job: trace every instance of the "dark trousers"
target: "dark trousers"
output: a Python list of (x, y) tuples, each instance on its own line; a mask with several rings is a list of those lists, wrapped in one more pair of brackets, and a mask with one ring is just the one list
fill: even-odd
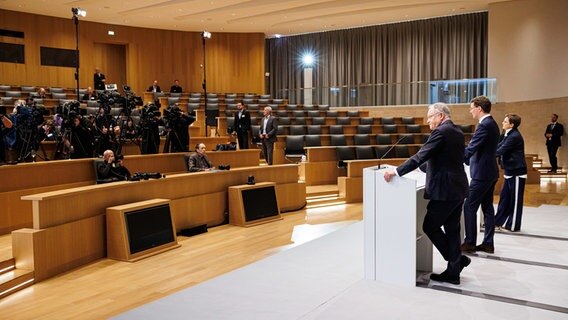
[(547, 144), (547, 148), (549, 159), (550, 164), (551, 166), (551, 170), (555, 171), (558, 169), (557, 160), (557, 156), (556, 156), (559, 146), (554, 144)]
[(525, 188), (526, 178), (521, 178), (517, 176), (514, 176), (505, 180), (500, 194), (500, 198), (495, 219), (495, 224), (498, 226), (502, 226), (510, 230), (517, 231), (521, 230), (521, 223), (523, 208), (524, 190)]
[(493, 194), (496, 182), (496, 180), (490, 181), (471, 179), (468, 198), (466, 200), (464, 206), (464, 213), (465, 235), (464, 243), (467, 244), (476, 245), (477, 239), (477, 211), (480, 205), (483, 213), (485, 232), (482, 244), (493, 245), (495, 221), (495, 213), (493, 205)]
[(273, 161), (273, 154), (274, 142), (270, 141), (267, 139), (262, 139), (262, 148), (265, 159), (268, 165), (272, 165)]
[(460, 222), (463, 200), (451, 201), (446, 201), (430, 200), (428, 204), (423, 226), (423, 230), (447, 262), (447, 271), (448, 275), (457, 277), (460, 273), (461, 244), (460, 231)]
[(244, 131), (244, 132), (239, 131), (238, 133), (237, 131), (237, 140), (238, 138), (239, 149), (248, 149), (248, 131)]

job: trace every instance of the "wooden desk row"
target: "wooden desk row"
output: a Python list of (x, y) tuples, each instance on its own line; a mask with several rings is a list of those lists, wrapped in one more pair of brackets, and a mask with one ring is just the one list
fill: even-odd
[[(0, 166), (0, 202), (2, 206), (0, 213), (0, 234), (5, 234), (13, 230), (32, 226), (32, 204), (28, 201), (22, 201), (20, 197), (31, 194), (52, 191), (74, 187), (91, 185), (95, 183), (94, 167), (93, 163), (94, 159), (84, 159), (49, 161)], [(169, 153), (167, 154), (143, 155), (126, 156), (124, 162), (131, 173), (140, 172), (159, 172), (163, 174), (177, 173), (186, 171), (183, 153)], [(248, 150), (208, 152), (208, 156), (214, 165), (225, 164), (231, 165), (231, 169), (245, 167), (258, 166), (260, 154), (258, 148)]]
[(228, 187), (246, 183), (248, 177), (252, 175), (257, 182), (275, 182), (279, 208), (282, 212), (297, 210), (305, 206), (306, 186), (298, 180), (298, 165), (281, 165), (279, 166), (262, 166), (238, 168), (228, 171), (187, 173), (170, 175), (163, 179), (133, 182), (119, 182), (107, 184), (86, 186), (24, 196), (23, 200), (31, 202), (33, 207), (33, 228), (16, 230), (12, 234), (12, 247), (17, 269), (33, 270), (36, 282), (40, 281), (106, 256), (105, 217), (106, 208), (156, 198), (170, 199), (172, 216), (177, 230), (205, 224), (212, 226), (220, 224), (226, 220)]

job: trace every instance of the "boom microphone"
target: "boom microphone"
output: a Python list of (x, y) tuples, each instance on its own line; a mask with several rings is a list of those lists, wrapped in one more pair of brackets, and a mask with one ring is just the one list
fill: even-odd
[(396, 146), (403, 140), (408, 136), (404, 135), (399, 139), (379, 158), (379, 163), (377, 168), (380, 169), (380, 161), (384, 159), (394, 148)]

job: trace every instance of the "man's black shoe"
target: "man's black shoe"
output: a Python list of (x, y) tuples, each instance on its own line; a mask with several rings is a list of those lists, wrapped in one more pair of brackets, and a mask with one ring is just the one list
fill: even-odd
[(476, 250), (476, 246), (473, 244), (469, 244), (463, 243), (461, 246), (461, 251), (464, 252), (475, 252)]
[(493, 245), (482, 244), (475, 247), (475, 251), (482, 251), (488, 253), (494, 253), (494, 245)]
[(463, 254), (460, 258), (460, 272), (466, 267), (470, 265), (471, 261), (472, 260), (468, 257), (464, 255)]
[(441, 282), (445, 282), (453, 284), (458, 285), (460, 284), (460, 280), (459, 276), (457, 277), (452, 277), (447, 275), (446, 271), (445, 271), (440, 274), (433, 273), (430, 275), (430, 279), (434, 281)]

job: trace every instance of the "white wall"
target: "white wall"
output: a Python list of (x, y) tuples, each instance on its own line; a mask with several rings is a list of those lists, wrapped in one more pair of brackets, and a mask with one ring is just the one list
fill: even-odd
[(563, 97), (568, 96), (568, 0), (515, 0), (490, 4), (489, 9), (488, 77), (493, 77), (497, 79), (497, 101), (504, 102), (527, 101), (541, 99)]

